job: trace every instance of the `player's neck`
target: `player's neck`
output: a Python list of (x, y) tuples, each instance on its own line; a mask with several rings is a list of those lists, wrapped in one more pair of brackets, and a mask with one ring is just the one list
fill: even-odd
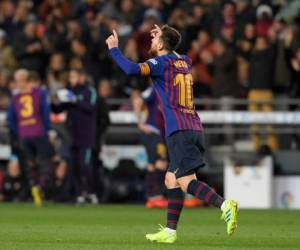
[(23, 94), (32, 92), (32, 87), (30, 86), (26, 87), (25, 87), (21, 89), (20, 88), (20, 93), (22, 93)]
[(175, 51), (161, 50), (162, 51), (158, 51), (158, 56), (161, 56), (166, 55), (172, 53), (176, 55), (178, 57), (180, 57), (180, 55)]
[(159, 51), (158, 52), (158, 56), (161, 56), (166, 55), (172, 52), (168, 51), (169, 50), (161, 50)]

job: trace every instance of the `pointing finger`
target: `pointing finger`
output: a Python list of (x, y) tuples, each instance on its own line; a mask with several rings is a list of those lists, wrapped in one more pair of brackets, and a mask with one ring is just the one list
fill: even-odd
[(116, 39), (118, 37), (117, 32), (116, 33), (115, 29), (113, 29), (113, 35)]
[(156, 24), (153, 25), (158, 29), (160, 29), (160, 27)]

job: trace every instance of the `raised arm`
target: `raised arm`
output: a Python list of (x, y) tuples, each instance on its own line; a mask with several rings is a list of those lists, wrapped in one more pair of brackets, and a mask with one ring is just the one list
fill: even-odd
[(116, 62), (123, 71), (128, 75), (138, 75), (147, 76), (149, 75), (154, 76), (158, 74), (157, 63), (155, 64), (148, 63), (149, 59), (147, 62), (141, 63), (136, 63), (131, 61), (126, 58), (118, 48), (118, 36), (115, 30), (113, 30), (113, 34), (111, 35), (106, 39), (106, 43), (109, 49), (110, 54), (115, 62)]
[(139, 64), (131, 61), (124, 57), (120, 50), (118, 48), (118, 36), (115, 30), (113, 30), (113, 34), (111, 35), (106, 39), (106, 43), (109, 49), (110, 54), (114, 60), (124, 72), (128, 75), (139, 75), (141, 72)]
[(123, 71), (128, 75), (140, 75), (141, 73), (141, 69), (139, 64), (137, 63), (135, 63), (127, 59), (118, 48), (114, 47), (115, 48), (110, 49), (110, 54), (115, 62), (116, 62)]

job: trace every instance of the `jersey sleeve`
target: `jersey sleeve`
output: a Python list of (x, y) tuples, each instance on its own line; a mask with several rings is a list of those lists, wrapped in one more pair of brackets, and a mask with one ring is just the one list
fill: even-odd
[(146, 76), (151, 76), (155, 77), (160, 76), (163, 69), (163, 67), (162, 62), (158, 59), (160, 58), (153, 58), (146, 61), (147, 62), (141, 63), (139, 64), (140, 68), (140, 71), (141, 75)]

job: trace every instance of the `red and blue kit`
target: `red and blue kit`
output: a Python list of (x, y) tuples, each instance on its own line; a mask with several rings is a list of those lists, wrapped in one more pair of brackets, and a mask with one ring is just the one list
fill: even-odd
[(187, 130), (202, 131), (203, 127), (199, 117), (195, 110), (195, 106), (193, 100), (193, 80), (191, 72), (192, 70), (192, 62), (190, 58), (184, 55), (180, 55), (173, 53), (153, 58), (143, 63), (138, 64), (130, 61), (123, 56), (119, 49), (114, 48), (109, 51), (119, 66), (124, 70), (126, 74), (150, 76), (153, 82), (153, 85), (158, 98), (161, 109), (164, 119), (165, 133), (167, 137), (177, 131)]
[(160, 134), (163, 135), (164, 133), (164, 119), (162, 115), (161, 108), (159, 105), (159, 101), (156, 93), (153, 87), (154, 86), (151, 86), (144, 91), (142, 92), (141, 97), (144, 103), (144, 111), (146, 115), (146, 118), (145, 123), (152, 128), (154, 133)]

